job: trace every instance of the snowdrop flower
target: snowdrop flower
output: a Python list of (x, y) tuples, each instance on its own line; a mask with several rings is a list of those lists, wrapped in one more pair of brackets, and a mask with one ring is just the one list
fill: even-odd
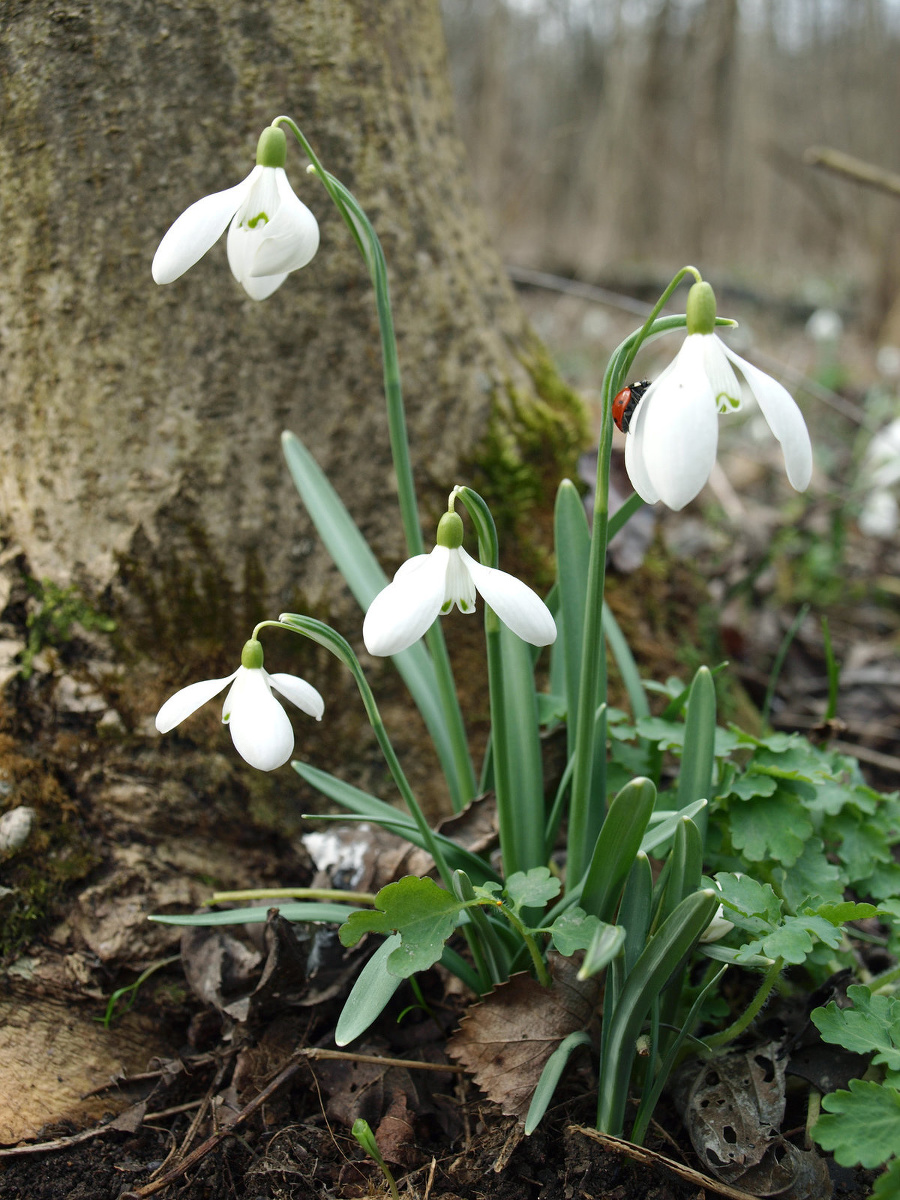
[(240, 667), (229, 677), (196, 682), (180, 690), (165, 702), (156, 717), (156, 727), (160, 733), (167, 733), (231, 683), (223, 705), (222, 721), (229, 725), (235, 748), (249, 764), (263, 771), (271, 771), (287, 762), (293, 752), (294, 736), (289, 717), (272, 693), (272, 688), (317, 720), (321, 720), (325, 705), (320, 694), (303, 679), (289, 674), (269, 674), (263, 667), (263, 651), (259, 641), (253, 637), (243, 648)]
[(414, 556), (400, 567), (391, 583), (377, 595), (366, 613), (362, 637), (369, 653), (379, 656), (393, 655), (409, 647), (425, 633), (439, 615), (448, 613), (455, 604), (463, 614), (475, 612), (476, 590), (505, 624), (522, 639), (536, 646), (548, 645), (555, 641), (557, 629), (550, 611), (533, 590), (510, 574), (480, 564), (462, 548), (463, 524), (458, 514), (451, 511), (444, 514), (438, 526), (436, 546), (431, 553)]
[(256, 166), (240, 184), (200, 199), (183, 212), (166, 233), (155, 254), (152, 265), (152, 276), (159, 285), (175, 281), (209, 250), (228, 226), (227, 253), (232, 273), (250, 297), (260, 301), (273, 293), (291, 272), (304, 266), (314, 257), (320, 240), (316, 218), (294, 193), (285, 173), (286, 141), (283, 130), (270, 125), (259, 138)]
[(873, 436), (867, 449), (862, 466), (862, 476), (868, 489), (868, 493), (859, 518), (860, 529), (867, 535), (887, 539), (893, 537), (898, 525), (898, 505), (894, 492), (900, 480), (900, 419), (895, 419)]
[(730, 350), (715, 334), (715, 300), (711, 287), (703, 281), (692, 286), (687, 305), (687, 336), (675, 359), (645, 391), (631, 418), (625, 453), (626, 469), (636, 491), (648, 504), (661, 500), (674, 510), (679, 510), (700, 493), (712, 470), (716, 457), (719, 414), (737, 411), (741, 406), (741, 389), (731, 365), (737, 366), (777, 440), (781, 443), (788, 480), (797, 491), (805, 490), (811, 479), (812, 453), (808, 430), (796, 403), (783, 386)]

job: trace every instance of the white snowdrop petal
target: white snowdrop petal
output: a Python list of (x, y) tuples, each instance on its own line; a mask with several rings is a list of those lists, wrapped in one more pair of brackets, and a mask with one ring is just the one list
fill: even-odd
[(473, 614), (476, 609), (476, 586), (468, 566), (473, 561), (462, 548), (448, 549), (448, 554), (442, 612), (449, 612), (454, 603), (462, 613)]
[(377, 595), (368, 609), (363, 626), (363, 639), (369, 653), (378, 656), (389, 656), (406, 649), (422, 636), (438, 616), (444, 601), (445, 583), (449, 551), (446, 547), (436, 546), (431, 554), (416, 556), (403, 564), (390, 584)]
[(460, 547), (459, 555), (469, 572), (479, 593), (504, 624), (522, 639), (537, 647), (552, 644), (557, 636), (556, 624), (548, 608), (536, 593), (524, 583), (508, 573), (479, 564)]
[(259, 770), (271, 771), (287, 762), (293, 752), (294, 736), (290, 720), (279, 702), (273, 696), (263, 669), (241, 667), (231, 691), (231, 702), (228, 723), (234, 745), (245, 761)]
[(762, 371), (737, 355), (727, 347), (723, 347), (728, 358), (740, 369), (772, 432), (782, 446), (787, 476), (792, 486), (799, 491), (805, 490), (810, 483), (812, 472), (812, 449), (807, 427), (799, 408), (791, 395), (782, 385)]
[(645, 468), (643, 457), (643, 411), (646, 398), (646, 393), (633, 412), (625, 447), (625, 463), (628, 476), (637, 494), (648, 504), (654, 504), (661, 498), (652, 484)]
[(287, 673), (274, 673), (268, 675), (270, 685), (304, 712), (320, 721), (324, 712), (324, 700), (318, 691), (302, 678)]
[(246, 179), (232, 188), (204, 197), (193, 204), (179, 216), (164, 236), (154, 256), (151, 269), (153, 278), (159, 285), (173, 282), (199, 260), (216, 242), (251, 189), (257, 173), (261, 168), (256, 167)]
[(167, 733), (220, 692), (229, 683), (236, 678), (236, 672), (228, 677), (195, 682), (177, 692), (162, 705), (156, 717), (156, 728), (161, 733)]
[(264, 232), (252, 261), (250, 274), (255, 277), (291, 272), (306, 266), (316, 253), (319, 243), (319, 228), (316, 218), (294, 193), (283, 169), (276, 169), (277, 207)]
[(691, 335), (704, 337), (704, 355), (705, 371), (717, 405), (717, 411), (721, 414), (736, 412), (742, 407), (742, 392), (740, 384), (728, 360), (724, 345), (715, 334), (708, 335)]
[(676, 369), (667, 376), (662, 386), (649, 388), (642, 401), (641, 453), (643, 465), (652, 487), (667, 506), (677, 511), (694, 499), (704, 486), (715, 462), (718, 430), (718, 415), (714, 397), (703, 368), (703, 344), (688, 338), (679, 352)]

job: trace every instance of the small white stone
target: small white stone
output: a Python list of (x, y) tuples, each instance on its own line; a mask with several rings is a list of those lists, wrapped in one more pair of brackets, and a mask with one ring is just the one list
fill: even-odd
[(36, 813), (34, 809), (26, 806), (17, 806), (0, 816), (0, 852), (8, 852), (20, 849), (28, 839), (35, 821)]

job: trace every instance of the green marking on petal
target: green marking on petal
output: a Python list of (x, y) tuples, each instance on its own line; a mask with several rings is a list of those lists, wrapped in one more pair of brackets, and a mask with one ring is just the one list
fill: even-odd
[(462, 612), (466, 612), (469, 610), (470, 606), (465, 600), (461, 600), (457, 603), (459, 603), (459, 607)]
[(441, 607), (440, 612), (443, 614), (447, 614), (451, 610), (453, 602), (451, 601), (446, 601)]
[(246, 223), (249, 228), (255, 229), (260, 222), (267, 224), (269, 219), (266, 213), (262, 212), (256, 216), (247, 220)]

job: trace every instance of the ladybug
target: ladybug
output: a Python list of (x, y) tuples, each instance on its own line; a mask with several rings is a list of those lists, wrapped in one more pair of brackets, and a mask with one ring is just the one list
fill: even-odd
[(648, 379), (631, 383), (628, 387), (621, 390), (614, 398), (612, 406), (612, 414), (615, 424), (623, 433), (627, 433), (636, 407), (651, 383)]

